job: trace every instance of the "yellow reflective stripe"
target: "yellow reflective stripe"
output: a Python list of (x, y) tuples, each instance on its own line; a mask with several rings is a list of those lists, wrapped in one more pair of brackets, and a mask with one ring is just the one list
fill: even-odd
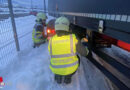
[[(34, 38), (37, 39), (38, 37), (38, 39), (42, 36), (42, 32), (36, 32), (34, 29)], [(36, 35), (39, 34), (41, 35)]]
[(52, 58), (59, 58), (68, 57), (75, 56), (77, 54), (75, 53), (71, 54), (67, 54), (59, 55), (51, 55)]
[(71, 67), (79, 63), (78, 62), (78, 61), (75, 62), (70, 64), (62, 65), (52, 65), (50, 62), (50, 66), (53, 68), (64, 68)]
[(71, 54), (74, 54), (73, 45), (73, 38), (71, 33), (70, 38), (70, 42)]
[[(75, 52), (74, 54), (73, 47), (73, 38), (71, 33), (70, 38), (70, 43), (71, 53), (69, 54), (56, 55), (52, 55), (52, 39), (51, 37), (50, 44), (50, 52), (51, 58), (58, 58), (69, 57), (77, 55), (76, 54)], [(62, 40), (60, 40), (61, 42), (62, 42)], [(63, 39), (63, 43), (64, 41)]]
[(52, 37), (50, 40), (50, 54), (52, 58)]
[(71, 58), (69, 59), (57, 60), (52, 60), (52, 63), (66, 63), (74, 60)]
[(68, 38), (67, 40), (59, 40), (52, 43), (59, 43), (68, 42)]

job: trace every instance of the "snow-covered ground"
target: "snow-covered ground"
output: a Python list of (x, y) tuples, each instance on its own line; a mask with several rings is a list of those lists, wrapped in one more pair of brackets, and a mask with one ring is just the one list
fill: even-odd
[[(0, 69), (4, 67), (17, 55), (14, 39), (12, 27), (11, 20), (9, 17), (8, 19), (7, 19), (0, 21)], [(31, 15), (29, 16), (22, 17), (16, 18), (15, 19), (16, 27), (19, 40), (20, 48), (21, 50), (25, 50), (24, 49), (32, 47), (32, 32), (35, 22), (36, 17)], [(47, 23), (50, 19), (54, 18), (49, 16), (48, 17)]]
[[(30, 11), (32, 11), (32, 9), (31, 8), (19, 8), (19, 7), (13, 7), (13, 12), (14, 14), (29, 13)], [(9, 14), (9, 8), (8, 7), (2, 7), (0, 6), (0, 14)], [(43, 11), (43, 9), (37, 9), (37, 8), (33, 8), (33, 11), (37, 11), (37, 12)], [(0, 4), (1, 5), (1, 4)]]
[[(13, 59), (17, 54), (15, 45), (14, 38), (13, 34), (11, 21), (10, 18), (3, 21), (0, 21), (0, 69), (6, 67), (9, 62), (10, 64), (11, 59), (12, 61)], [(27, 17), (23, 17), (15, 18), (16, 26), (17, 31), (19, 40), (20, 48), (22, 50), (26, 48), (28, 48), (32, 46), (32, 38), (31, 40), (32, 30), (35, 23), (35, 17), (33, 16), (25, 16)]]
[[(110, 90), (109, 86), (106, 82), (105, 78), (88, 60), (82, 57), (80, 66), (78, 70), (72, 78), (72, 80), (71, 84), (68, 85), (64, 84), (59, 85), (56, 83), (55, 82), (53, 78), (54, 77), (53, 73), (49, 70), (50, 56), (48, 50), (48, 43), (45, 43), (38, 48), (32, 49), (34, 48), (29, 48), (20, 52), (15, 60), (15, 62), (9, 64), (7, 68), (3, 70), (1, 75), (3, 76), (4, 80), (4, 81), (7, 85), (1, 90)], [(87, 70), (87, 72), (84, 72), (83, 66), (82, 63), (82, 62), (86, 64), (86, 66), (84, 66)], [(86, 78), (84, 73), (88, 73)]]
[[(54, 74), (50, 71), (49, 66), (50, 60), (50, 56), (48, 52), (48, 43), (46, 43), (42, 45), (38, 48), (32, 48), (32, 30), (35, 23), (35, 17), (33, 16), (25, 16), (27, 17), (22, 17), (16, 18), (16, 26), (20, 43), (20, 47), (21, 51), (18, 53), (16, 52), (15, 45), (14, 41), (12, 43), (13, 37), (12, 28), (10, 24), (6, 26), (7, 28), (3, 31), (0, 33), (6, 33), (6, 39), (2, 37), (1, 35), (0, 40), (2, 40), (2, 43), (0, 43), (0, 47), (2, 47), (4, 53), (5, 57), (0, 59), (0, 63), (2, 61), (1, 66), (0, 64), (1, 67), (5, 65), (6, 67), (2, 68), (0, 72), (0, 76), (2, 76), (4, 80), (5, 85), (3, 89), (2, 87), (2, 90), (98, 90), (110, 90), (109, 86), (106, 81), (104, 77), (100, 71), (95, 68), (95, 66), (93, 66), (93, 64), (83, 57), (81, 59), (81, 64), (78, 70), (72, 78), (72, 80), (71, 84), (67, 85), (63, 84), (59, 85), (56, 83), (55, 83), (53, 78), (54, 76)], [(4, 59), (6, 56), (8, 54), (4, 52), (6, 49), (7, 53), (9, 51), (8, 56), (9, 58)], [(11, 42), (8, 46), (3, 48), (4, 45), (5, 47), (5, 43), (8, 43)], [(53, 17), (48, 16), (48, 21), (51, 19), (53, 19)], [(4, 21), (10, 23), (10, 19), (8, 19)], [(7, 23), (0, 23), (0, 25), (4, 24), (5, 25)], [(3, 53), (0, 52), (0, 56), (2, 54), (3, 56)], [(82, 61), (85, 65), (83, 67)], [(9, 63), (5, 64), (3, 63), (7, 62)], [(87, 76), (85, 76), (85, 73), (87, 73)]]
[[(31, 9), (21, 8), (17, 7), (13, 7), (13, 10), (15, 14), (22, 13), (28, 13), (32, 10)], [(9, 10), (8, 6), (6, 7), (4, 7), (0, 6), (0, 14), (9, 14)], [(36, 10), (38, 10), (37, 8)], [(0, 5), (1, 5), (1, 4), (0, 3)]]
[[(11, 20), (10, 18), (5, 20), (0, 21), (0, 69), (1, 69), (7, 66), (10, 61), (12, 61), (15, 56), (17, 55), (14, 39), (12, 27)], [(31, 15), (30, 16), (15, 18), (17, 32), (19, 40), (19, 45), (21, 50), (22, 50), (32, 47), (32, 32), (35, 22), (36, 17)], [(49, 15), (47, 22), (51, 19), (54, 17), (50, 17)]]

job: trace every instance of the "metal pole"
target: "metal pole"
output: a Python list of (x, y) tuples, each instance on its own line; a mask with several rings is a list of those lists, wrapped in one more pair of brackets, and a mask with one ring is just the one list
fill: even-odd
[(8, 5), (11, 18), (11, 21), (13, 29), (14, 37), (17, 51), (20, 51), (18, 39), (17, 34), (15, 22), (14, 17), (12, 4), (12, 0), (8, 0)]
[(44, 11), (46, 14), (46, 1), (44, 0)]
[(31, 6), (33, 12), (33, 1), (31, 0)]

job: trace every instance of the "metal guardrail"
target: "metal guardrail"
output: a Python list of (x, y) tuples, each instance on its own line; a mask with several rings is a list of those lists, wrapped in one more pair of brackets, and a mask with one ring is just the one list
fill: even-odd
[[(110, 56), (106, 53), (103, 52), (99, 50), (94, 50), (93, 55), (96, 57), (101, 58), (98, 60), (94, 58), (95, 59), (91, 59), (90, 58), (90, 62), (92, 60), (92, 64), (93, 62), (101, 71), (102, 72), (119, 88), (120, 89), (128, 90), (126, 89), (130, 88), (130, 83), (129, 85), (130, 81), (130, 71), (129, 67), (124, 66), (123, 64), (117, 61), (117, 60)], [(106, 71), (106, 72), (103, 71), (107, 70)], [(99, 64), (96, 64), (97, 63)], [(101, 67), (103, 68), (100, 68)]]

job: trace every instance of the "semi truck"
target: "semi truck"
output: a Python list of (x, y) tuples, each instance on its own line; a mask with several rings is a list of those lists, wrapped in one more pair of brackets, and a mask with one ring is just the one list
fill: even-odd
[(127, 60), (125, 60), (121, 61), (112, 57), (113, 56), (109, 55), (101, 50), (103, 48), (109, 48), (113, 45), (115, 45), (129, 52), (130, 52), (130, 5), (130, 0), (48, 0), (48, 9), (47, 13), (52, 16), (56, 17), (64, 16), (68, 18), (70, 20), (73, 31), (75, 33), (81, 38), (86, 37), (88, 38), (88, 47), (92, 54), (95, 54), (101, 58), (103, 58), (99, 61), (93, 58), (92, 57), (90, 61), (116, 86), (119, 88), (117, 89), (125, 90), (130, 89), (130, 66), (124, 62)]

